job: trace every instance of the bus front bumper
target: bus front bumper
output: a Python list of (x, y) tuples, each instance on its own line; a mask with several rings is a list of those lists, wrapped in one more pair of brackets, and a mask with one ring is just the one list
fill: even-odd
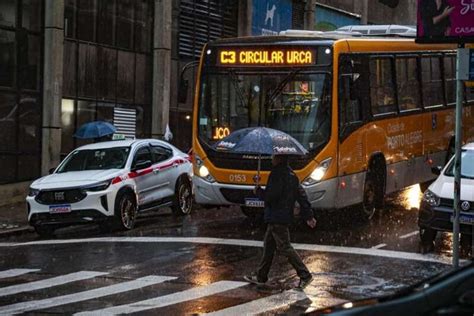
[[(247, 185), (224, 184), (216, 182), (211, 183), (206, 181), (198, 176), (194, 176), (193, 181), (196, 203), (206, 205), (245, 205), (245, 199), (255, 199), (256, 197), (253, 192), (255, 186)], [(310, 186), (303, 186), (304, 189), (313, 208), (318, 209), (332, 209), (335, 207), (337, 183), (337, 179), (333, 178)]]

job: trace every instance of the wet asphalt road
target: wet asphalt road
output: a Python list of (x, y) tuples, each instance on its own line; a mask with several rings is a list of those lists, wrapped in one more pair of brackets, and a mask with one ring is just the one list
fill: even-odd
[[(417, 233), (417, 209), (421, 193), (417, 185), (388, 198), (384, 209), (379, 211), (370, 222), (366, 223), (350, 215), (348, 211), (318, 214), (318, 226), (314, 231), (297, 222), (292, 228), (292, 241), (312, 272), (315, 280), (303, 292), (292, 289), (298, 280), (290, 266), (281, 257), (275, 260), (268, 287), (258, 287), (245, 283), (241, 277), (252, 272), (257, 264), (261, 250), (259, 241), (263, 239), (264, 227), (244, 217), (238, 208), (196, 209), (189, 217), (175, 218), (167, 209), (143, 214), (133, 231), (102, 234), (96, 226), (72, 227), (58, 231), (56, 238), (51, 240), (40, 240), (34, 233), (0, 240), (0, 314), (27, 312), (31, 314), (74, 313), (89, 311), (93, 314), (124, 313), (175, 315), (211, 313), (224, 314), (296, 314), (350, 300), (388, 294), (449, 269), (451, 238), (449, 234), (439, 234), (433, 254), (419, 255), (419, 237)], [(21, 271), (11, 269), (33, 269)]]

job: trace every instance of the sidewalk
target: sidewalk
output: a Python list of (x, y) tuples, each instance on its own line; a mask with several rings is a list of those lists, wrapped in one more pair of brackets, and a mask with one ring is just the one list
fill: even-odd
[(19, 234), (29, 231), (32, 231), (32, 228), (28, 225), (27, 218), (27, 211), (26, 202), (18, 202), (16, 203), (0, 206), (0, 236), (4, 236), (8, 235)]

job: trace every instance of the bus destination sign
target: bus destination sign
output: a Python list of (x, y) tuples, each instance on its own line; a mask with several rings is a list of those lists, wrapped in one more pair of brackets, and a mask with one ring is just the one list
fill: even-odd
[(270, 49), (261, 48), (257, 49), (223, 49), (218, 51), (217, 64), (220, 66), (284, 66), (294, 65), (311, 65), (315, 64), (316, 57), (316, 53), (314, 50), (306, 49)]

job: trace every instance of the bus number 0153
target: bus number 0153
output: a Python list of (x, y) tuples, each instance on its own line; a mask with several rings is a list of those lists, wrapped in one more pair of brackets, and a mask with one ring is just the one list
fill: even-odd
[(240, 174), (232, 174), (230, 175), (229, 176), (229, 180), (232, 182), (240, 182), (238, 183), (246, 182), (246, 175)]

